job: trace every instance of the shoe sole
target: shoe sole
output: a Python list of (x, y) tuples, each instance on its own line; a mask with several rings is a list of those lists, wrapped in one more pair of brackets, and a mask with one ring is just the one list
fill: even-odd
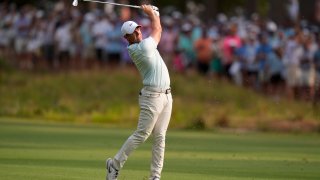
[(110, 163), (109, 162), (113, 159), (110, 158), (106, 160), (106, 169), (107, 173), (106, 180), (108, 180), (108, 176), (110, 172), (110, 167), (109, 169), (110, 165), (109, 166)]

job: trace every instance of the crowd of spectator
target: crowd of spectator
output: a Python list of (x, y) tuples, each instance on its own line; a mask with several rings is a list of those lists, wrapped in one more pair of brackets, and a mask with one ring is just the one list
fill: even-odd
[[(227, 79), (240, 86), (247, 86), (273, 94), (281, 94), (285, 92), (291, 99), (298, 96), (309, 98), (319, 96), (320, 84), (320, 48), (319, 29), (315, 26), (311, 26), (304, 21), (297, 26), (282, 26), (270, 20), (262, 20), (257, 15), (249, 18), (239, 15), (230, 18), (222, 14), (208, 22), (204, 23), (196, 16), (188, 15), (175, 11), (161, 15), (163, 27), (162, 39), (158, 47), (164, 57), (165, 61), (172, 70), (183, 73), (194, 70), (205, 76), (214, 76)], [(45, 10), (29, 5), (18, 8), (13, 4), (0, 4), (0, 56), (12, 61), (18, 68), (27, 69), (48, 67), (56, 69), (84, 68), (94, 66), (105, 66), (114, 62), (121, 65), (132, 64), (126, 49), (127, 44), (121, 36), (120, 27), (125, 20), (133, 19), (143, 26), (144, 37), (148, 35), (150, 27), (150, 22), (142, 13), (125, 8), (116, 9), (91, 7), (84, 10), (67, 4), (62, 1), (57, 1), (51, 9)]]

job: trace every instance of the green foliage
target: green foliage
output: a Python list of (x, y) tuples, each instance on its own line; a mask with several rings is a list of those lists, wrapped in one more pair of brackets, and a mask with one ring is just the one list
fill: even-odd
[[(306, 135), (289, 134), (231, 133), (227, 134), (223, 133), (183, 131), (168, 130), (166, 145), (165, 164), (163, 171), (162, 178), (168, 180), (191, 180), (198, 179), (205, 180), (220, 179), (241, 180), (254, 179), (258, 180), (269, 179), (299, 179), (308, 180), (320, 178), (320, 146), (319, 135), (312, 134)], [(6, 180), (28, 179), (37, 180), (68, 180), (73, 179), (82, 180), (105, 179), (105, 159), (114, 156), (123, 143), (133, 130), (115, 129), (89, 125), (77, 125), (16, 120), (0, 118), (0, 178)], [(149, 174), (152, 138), (145, 143), (141, 146), (131, 155), (124, 168), (120, 173), (119, 180), (137, 180), (146, 179)]]
[(8, 1), (10, 3), (8, 4), (13, 3), (14, 3), (19, 6), (20, 6), (28, 4), (37, 5), (37, 3), (40, 3), (38, 1), (34, 0), (22, 0), (24, 1), (18, 0), (12, 0)]
[(270, 6), (269, 2), (270, 4), (269, 0), (259, 0), (258, 3), (258, 13), (263, 17), (267, 18), (268, 14), (268, 13), (270, 10)]
[[(138, 93), (142, 86), (140, 77), (136, 70), (129, 68), (118, 68), (95, 71), (71, 72), (55, 73), (2, 73), (0, 88), (0, 116), (31, 118), (38, 118), (48, 120), (91, 123), (101, 123), (126, 127), (135, 127), (139, 116)], [(287, 122), (299, 127), (307, 124), (307, 128), (299, 131), (315, 131), (319, 129), (320, 109), (313, 109), (311, 103), (297, 102), (289, 102), (283, 99), (276, 101), (247, 89), (236, 87), (225, 82), (213, 79), (208, 79), (195, 75), (191, 76), (172, 73), (171, 78), (174, 102), (171, 125), (172, 128), (210, 129), (217, 128), (241, 128), (259, 130), (272, 130), (278, 121)]]
[(228, 13), (234, 10), (235, 7), (243, 7), (245, 4), (245, 0), (233, 0), (231, 1), (218, 1), (218, 8), (219, 12), (224, 12)]
[(8, 72), (12, 72), (14, 69), (12, 65), (2, 58), (0, 56), (0, 72), (3, 71)]

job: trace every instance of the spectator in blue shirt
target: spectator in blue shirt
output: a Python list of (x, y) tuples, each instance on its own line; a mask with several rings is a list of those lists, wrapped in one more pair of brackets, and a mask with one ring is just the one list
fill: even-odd
[(256, 55), (257, 55), (256, 59), (258, 67), (258, 81), (257, 88), (260, 88), (261, 84), (265, 83), (266, 82), (265, 67), (266, 62), (267, 58), (273, 51), (271, 46), (268, 42), (268, 38), (266, 35), (262, 34), (261, 34), (259, 38), (260, 44), (257, 49)]

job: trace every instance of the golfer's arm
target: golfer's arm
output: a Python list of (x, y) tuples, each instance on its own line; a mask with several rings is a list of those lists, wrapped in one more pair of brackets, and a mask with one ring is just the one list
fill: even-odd
[(160, 21), (160, 17), (158, 16), (154, 13), (150, 13), (149, 16), (149, 17), (151, 21), (151, 29), (152, 29), (151, 33), (151, 37), (155, 40), (158, 45), (159, 43), (161, 38), (162, 28)]
[(159, 44), (161, 37), (162, 29), (160, 21), (160, 17), (157, 15), (156, 15), (154, 11), (150, 5), (145, 5), (145, 4), (141, 6), (141, 9), (147, 14), (150, 19), (151, 23), (151, 30), (152, 28), (151, 34), (150, 36), (155, 40), (156, 44)]

